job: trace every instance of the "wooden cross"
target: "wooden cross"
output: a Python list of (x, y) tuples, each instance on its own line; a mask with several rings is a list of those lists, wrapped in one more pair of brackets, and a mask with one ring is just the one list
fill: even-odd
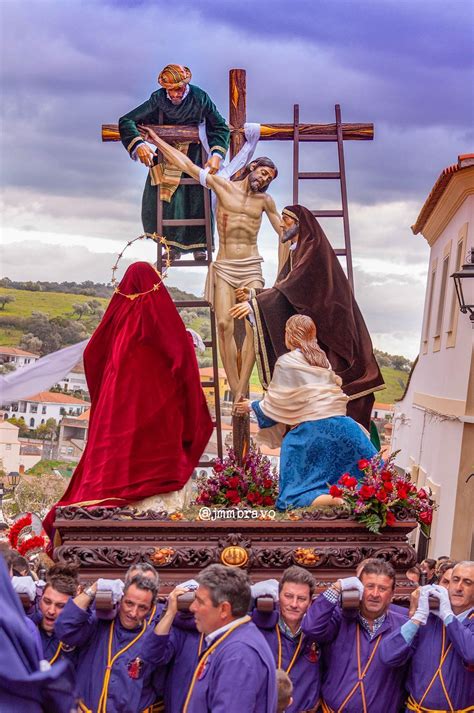
[[(295, 106), (293, 124), (261, 123), (259, 141), (294, 141), (293, 202), (296, 203), (298, 179), (337, 178), (341, 179), (342, 211), (326, 211), (314, 212), (320, 216), (341, 216), (344, 220), (346, 251), (336, 251), (337, 254), (345, 254), (348, 258), (348, 276), (352, 284), (350, 253), (350, 244), (342, 144), (343, 140), (372, 140), (374, 136), (374, 126), (370, 123), (340, 123), (340, 108), (336, 107), (337, 123), (325, 124), (299, 124), (299, 108)], [(244, 126), (246, 122), (246, 71), (242, 69), (231, 69), (229, 73), (229, 106), (230, 158), (232, 159), (245, 143)], [(298, 144), (302, 142), (338, 142), (340, 172), (331, 174), (315, 173), (298, 173)], [(184, 125), (153, 125), (153, 130), (166, 142), (182, 141), (199, 142), (198, 126)], [(233, 416), (233, 446), (240, 463), (248, 449), (250, 441), (249, 417)], [(238, 352), (238, 365), (240, 364), (242, 344), (245, 337), (245, 328), (241, 320), (235, 320), (234, 335)], [(102, 139), (105, 142), (121, 140), (117, 124), (104, 124), (102, 128)]]
[[(229, 73), (229, 126), (231, 133), (231, 141), (230, 154), (232, 158), (245, 142), (244, 127), (246, 120), (246, 71), (242, 69), (231, 69)], [(169, 142), (174, 141), (187, 141), (199, 143), (198, 126), (178, 125), (156, 125), (151, 127), (163, 139)], [(337, 128), (335, 123), (325, 124), (314, 124), (299, 124), (298, 132), (300, 141), (337, 141)], [(294, 141), (294, 124), (262, 123), (259, 141)], [(343, 123), (342, 128), (343, 140), (372, 140), (374, 136), (374, 126), (370, 123)], [(102, 129), (102, 141), (107, 142), (121, 141), (117, 124), (103, 124)]]

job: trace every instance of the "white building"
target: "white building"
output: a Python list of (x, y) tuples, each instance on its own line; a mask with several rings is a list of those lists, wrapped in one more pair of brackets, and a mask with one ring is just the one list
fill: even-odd
[(88, 388), (82, 361), (77, 365), (62, 379), (55, 385), (60, 387), (65, 391), (72, 393), (79, 390), (88, 394)]
[(2, 407), (4, 412), (4, 420), (13, 417), (18, 418), (22, 417), (29, 428), (35, 428), (44, 423), (51, 417), (58, 423), (63, 416), (80, 416), (84, 411), (90, 407), (90, 403), (67, 394), (51, 392), (46, 392), (41, 392), (35, 395), (19, 401), (15, 403), (7, 404)]
[(375, 401), (373, 406), (372, 413), (372, 419), (378, 419), (387, 420), (392, 418), (394, 410), (393, 404), (388, 404)]
[(32, 467), (41, 460), (41, 454), (31, 455), (21, 451), (21, 444), (18, 437), (19, 428), (7, 421), (0, 421), (0, 459), (4, 469), (7, 474), (12, 471), (21, 472)]
[(86, 410), (83, 414), (77, 417), (67, 416), (62, 418), (59, 425), (60, 426), (58, 442), (58, 457), (62, 460), (74, 462), (79, 461), (84, 451), (87, 440), (90, 412), (90, 410)]
[(9, 363), (13, 365), (17, 368), (22, 367), (35, 362), (39, 359), (39, 355), (26, 351), (16, 347), (12, 347), (0, 346), (0, 363), (4, 364)]
[(396, 462), (401, 467), (410, 469), (419, 486), (429, 485), (440, 508), (434, 515), (428, 556), (450, 555), (457, 559), (474, 559), (473, 531), (474, 519), (474, 477), (468, 478), (474, 470), (474, 390), (473, 331), (468, 315), (461, 314), (450, 275), (461, 267), (473, 243), (474, 223), (474, 155), (459, 156), (458, 163), (442, 172), (428, 197), (412, 230), (415, 235), (422, 234), (430, 246), (429, 268), (419, 356), (414, 366), (402, 400), (396, 404), (393, 422), (392, 451), (400, 449)]

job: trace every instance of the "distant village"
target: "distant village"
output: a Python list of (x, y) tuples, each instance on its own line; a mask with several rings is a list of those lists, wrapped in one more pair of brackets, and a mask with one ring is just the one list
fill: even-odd
[[(89, 394), (82, 361), (49, 391), (40, 392), (20, 401), (1, 405), (2, 419), (0, 426), (0, 457), (5, 473), (16, 471), (22, 473), (32, 468), (41, 460), (60, 461), (73, 466), (80, 460), (87, 441), (90, 407)], [(219, 389), (224, 443), (230, 440), (232, 399), (224, 369), (219, 368)], [(394, 404), (375, 401), (372, 415), (384, 444), (390, 444)], [(0, 364), (20, 369), (39, 360), (39, 355), (17, 347), (0, 347)], [(218, 454), (215, 431), (206, 449), (205, 457), (211, 460)], [(203, 386), (211, 412), (215, 410), (214, 389)], [(200, 367), (201, 381), (205, 384), (212, 376), (212, 367)], [(264, 449), (265, 454), (270, 457), (273, 465), (278, 467), (279, 450)], [(257, 433), (257, 423), (251, 422), (251, 435)], [(260, 398), (262, 391), (251, 392), (251, 397)]]

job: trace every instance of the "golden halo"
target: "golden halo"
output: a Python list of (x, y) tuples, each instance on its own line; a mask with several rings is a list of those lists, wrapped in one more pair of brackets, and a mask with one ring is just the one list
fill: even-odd
[[(170, 249), (164, 236), (160, 236), (156, 233), (145, 233), (127, 242), (125, 247), (119, 254), (115, 263), (112, 268), (112, 274), (111, 283), (114, 288), (114, 293), (119, 294), (127, 298), (133, 300), (148, 293), (159, 290), (162, 280), (166, 279), (167, 275), (167, 271), (171, 265), (170, 253)], [(117, 279), (115, 276), (120, 261), (126, 249), (138, 240), (142, 240), (144, 239), (151, 239), (155, 242), (162, 244), (166, 250), (165, 267), (162, 275), (155, 266), (153, 266), (157, 273), (160, 279), (160, 281), (154, 284), (151, 289), (141, 293), (127, 294), (120, 292), (117, 286)]]

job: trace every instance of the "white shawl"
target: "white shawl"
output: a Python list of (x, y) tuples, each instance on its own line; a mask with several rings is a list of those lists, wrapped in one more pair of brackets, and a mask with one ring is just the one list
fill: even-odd
[(276, 426), (260, 429), (256, 439), (257, 443), (266, 445), (271, 448), (279, 447), (286, 430), (286, 426), (295, 426), (303, 422), (323, 419), (334, 416), (345, 416), (348, 398), (341, 388), (341, 380), (332, 370), (310, 365), (306, 360), (300, 350), (296, 349), (280, 357), (277, 361), (269, 388), (260, 404), (262, 412), (268, 417), (278, 422)]

